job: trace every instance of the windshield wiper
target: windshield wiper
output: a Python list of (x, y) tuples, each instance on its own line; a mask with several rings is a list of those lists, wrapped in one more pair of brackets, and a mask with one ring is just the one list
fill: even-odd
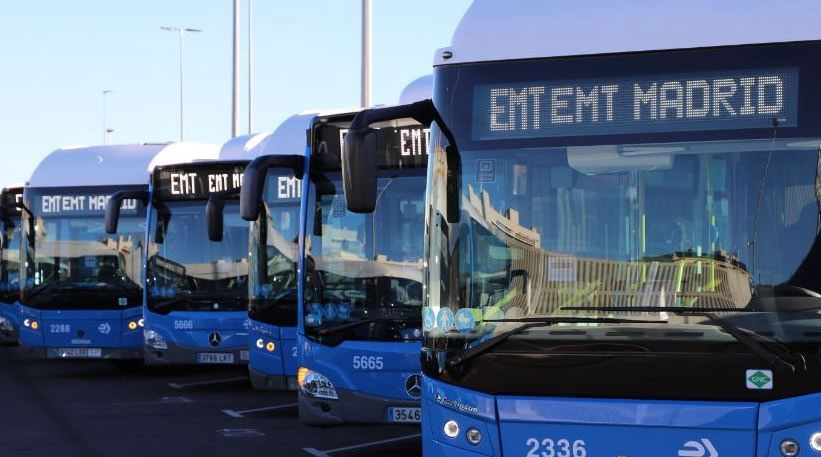
[(478, 345), (466, 350), (453, 359), (448, 361), (449, 368), (456, 368), (477, 357), (487, 352), (512, 336), (532, 328), (549, 326), (564, 323), (572, 324), (579, 323), (606, 323), (613, 324), (636, 323), (666, 323), (666, 321), (654, 320), (643, 320), (599, 317), (531, 317), (527, 318), (505, 319), (484, 320), (483, 323), (496, 322), (503, 323), (516, 322), (520, 322), (524, 324), (499, 334)]
[(341, 324), (337, 326), (320, 329), (315, 332), (321, 336), (338, 333), (349, 329), (376, 322), (419, 322), (421, 325), (421, 318), (414, 317), (406, 319), (386, 317), (378, 317), (376, 318), (369, 318), (358, 321)]
[[(677, 315), (690, 315), (703, 317), (720, 328), (752, 352), (765, 360), (771, 365), (782, 365), (794, 373), (799, 367), (803, 371), (807, 370), (806, 359), (800, 354), (792, 352), (782, 344), (750, 330), (741, 328), (714, 314), (716, 312), (755, 312), (742, 309), (728, 309), (676, 307), (650, 306), (602, 306), (600, 307), (562, 307), (561, 310), (585, 311), (634, 312), (667, 312)], [(777, 351), (760, 343), (758, 339), (764, 340), (768, 343), (777, 344), (781, 350)]]

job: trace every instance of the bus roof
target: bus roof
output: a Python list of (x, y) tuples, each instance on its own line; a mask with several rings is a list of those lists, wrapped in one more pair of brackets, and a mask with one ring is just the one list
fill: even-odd
[(271, 135), (271, 132), (262, 132), (239, 136), (229, 140), (221, 147), (219, 155), (219, 160), (229, 161), (230, 160), (251, 160), (262, 154), (262, 145), (267, 138)]
[(428, 75), (422, 76), (410, 82), (403, 90), (400, 95), (398, 104), (401, 105), (407, 104), (422, 100), (432, 98), (433, 77), (431, 73)]
[(519, 0), (515, 2), (501, 2), (494, 0), (475, 0), (462, 18), (453, 35), (450, 47), (437, 50), (434, 57), (434, 66), (461, 63), (626, 52), (813, 40), (821, 39), (821, 0), (792, 0), (785, 2), (774, 2), (770, 0), (697, 0), (679, 1), (637, 0), (623, 1), (601, 0), (576, 0), (569, 2), (538, 0)]
[(35, 169), (28, 183), (29, 187), (69, 187), (119, 185), (148, 185), (151, 170), (156, 166), (174, 163), (182, 163), (200, 160), (217, 159), (220, 147), (214, 145), (188, 142), (179, 143), (113, 145), (89, 146), (57, 149), (44, 158)]

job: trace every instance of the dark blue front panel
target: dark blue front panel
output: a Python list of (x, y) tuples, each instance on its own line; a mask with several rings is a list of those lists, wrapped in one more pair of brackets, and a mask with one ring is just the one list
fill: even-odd
[(249, 328), (249, 369), (268, 376), (295, 376), (298, 364), (296, 340), (296, 329), (292, 327), (280, 327), (251, 320)]
[[(191, 348), (214, 349), (244, 349), (248, 343), (248, 330), (247, 313), (239, 311), (223, 312), (218, 311), (196, 312), (174, 311), (166, 315), (160, 315), (146, 311), (145, 327), (158, 332), (170, 343)], [(216, 331), (220, 336), (220, 342), (218, 346), (213, 346), (209, 341), (209, 336)]]
[(142, 328), (138, 325), (142, 310), (138, 307), (125, 310), (69, 311), (43, 311), (20, 306), (21, 321), (29, 325), (21, 325), (20, 342), (30, 346), (57, 348), (89, 347), (100, 348), (119, 348), (138, 347), (142, 345)]
[(300, 334), (301, 353), (301, 365), (328, 377), (337, 389), (352, 390), (374, 396), (405, 401), (416, 400), (407, 393), (405, 384), (408, 377), (419, 373), (419, 354), (421, 343), (414, 342), (346, 341), (335, 347), (326, 346), (312, 342)]

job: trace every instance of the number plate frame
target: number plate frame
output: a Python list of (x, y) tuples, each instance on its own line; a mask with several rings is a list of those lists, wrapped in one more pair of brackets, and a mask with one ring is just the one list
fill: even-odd
[(78, 347), (74, 348), (58, 348), (56, 352), (58, 358), (102, 358), (102, 348)]
[(234, 353), (197, 353), (197, 363), (204, 364), (234, 364)]
[(387, 410), (387, 421), (395, 423), (419, 423), (421, 419), (421, 407), (389, 407)]

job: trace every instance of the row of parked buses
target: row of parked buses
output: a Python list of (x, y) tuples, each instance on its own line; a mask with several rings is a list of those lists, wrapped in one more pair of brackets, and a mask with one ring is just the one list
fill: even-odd
[(432, 98), (356, 111), (299, 114), (269, 136), (232, 140), (222, 150), (182, 145), (63, 150), (46, 159), (23, 190), (11, 188), (4, 197), (4, 300), (21, 304), (3, 308), (2, 334), (13, 338), (19, 321), (19, 341), (50, 357), (114, 357), (143, 356), (148, 363), (248, 363), (255, 387), (299, 389), (300, 417), (307, 423), (420, 421), (425, 456), (630, 457), (821, 456), (821, 209), (821, 62), (821, 1), (633, 2), (477, 1), (467, 10), (448, 47), (435, 51)]

